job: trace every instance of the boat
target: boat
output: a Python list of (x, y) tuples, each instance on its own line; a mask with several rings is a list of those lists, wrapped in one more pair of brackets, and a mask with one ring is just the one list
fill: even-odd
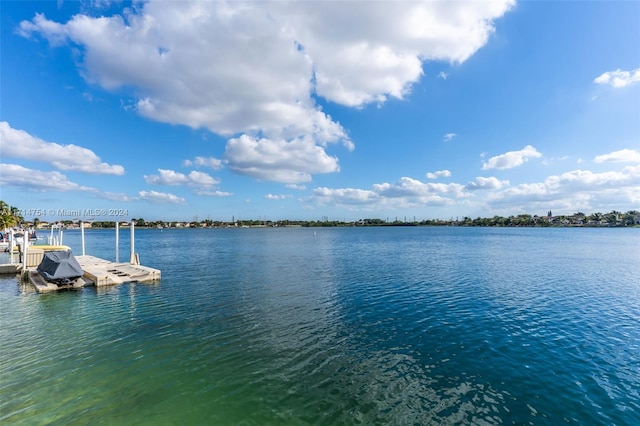
[[(69, 251), (72, 249), (68, 246), (64, 245), (39, 244), (38, 244), (33, 245), (29, 245), (27, 250), (38, 249), (45, 251)], [(20, 247), (16, 244), (13, 249), (14, 254), (20, 252)], [(9, 252), (11, 251), (11, 247), (6, 247), (4, 251)]]
[(15, 237), (16, 241), (22, 241), (24, 237), (25, 233), (26, 234), (29, 241), (36, 241), (39, 239), (37, 235), (35, 230), (25, 230), (22, 232), (17, 232), (12, 235)]
[(44, 253), (42, 260), (36, 269), (30, 269), (28, 272), (28, 279), (34, 286), (38, 292), (57, 291), (55, 290), (82, 288), (91, 282), (83, 277), (84, 271), (70, 250), (60, 250), (58, 251), (49, 251)]
[(17, 232), (11, 229), (4, 229), (4, 231), (0, 233), (0, 248), (7, 252), (11, 246), (11, 241), (13, 240), (15, 246), (23, 243), (25, 234), (27, 235), (27, 239), (31, 242), (35, 242), (43, 238), (37, 236), (35, 229), (24, 230), (24, 229)]

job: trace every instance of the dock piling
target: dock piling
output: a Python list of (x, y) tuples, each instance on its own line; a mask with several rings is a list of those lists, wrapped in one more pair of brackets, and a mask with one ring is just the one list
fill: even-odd
[(135, 239), (134, 232), (135, 224), (134, 220), (131, 220), (130, 225), (130, 238), (131, 242), (130, 243), (130, 262), (131, 264), (135, 264), (136, 259), (135, 254)]
[(85, 254), (85, 240), (84, 227), (84, 223), (81, 219), (80, 223), (81, 237), (81, 250), (83, 257)]
[(115, 262), (119, 264), (119, 223), (116, 219), (115, 226)]
[(22, 238), (22, 244), (21, 248), (23, 265), (22, 270), (25, 271), (27, 270), (27, 256), (29, 240), (28, 237), (25, 231), (25, 233)]

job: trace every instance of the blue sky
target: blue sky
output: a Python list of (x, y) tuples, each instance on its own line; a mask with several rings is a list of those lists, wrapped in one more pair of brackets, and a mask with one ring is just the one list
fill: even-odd
[(94, 220), (140, 218), (148, 220), (321, 219), (487, 217), (499, 215), (624, 211), (640, 208), (640, 2), (511, 2), (394, 2), (380, 1), (280, 2), (115, 2), (103, 1), (1, 2), (0, 198), (41, 220), (75, 219), (62, 210), (89, 212)]

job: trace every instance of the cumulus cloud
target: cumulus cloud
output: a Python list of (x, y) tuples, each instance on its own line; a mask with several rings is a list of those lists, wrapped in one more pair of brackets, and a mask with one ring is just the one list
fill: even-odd
[(451, 176), (451, 172), (448, 170), (439, 170), (441, 171), (432, 172), (428, 172), (426, 175), (427, 178), (432, 179), (436, 179), (440, 177), (447, 177)]
[(483, 163), (482, 170), (495, 169), (501, 170), (514, 168), (522, 165), (531, 158), (538, 158), (543, 155), (532, 146), (528, 145), (521, 150), (517, 151), (512, 151), (496, 156), (490, 158), (487, 162)]
[(514, 1), (437, 3), (426, 1), (422, 2), (313, 2), (277, 3), (280, 13), (296, 40), (300, 42), (313, 64), (316, 78), (316, 92), (330, 101), (357, 107), (372, 102), (384, 102), (390, 97), (401, 98), (410, 92), (411, 86), (422, 76), (422, 60), (435, 60), (462, 63), (485, 44), (493, 30), (493, 20), (501, 16), (513, 5)]
[(175, 186), (180, 185), (192, 186), (193, 187), (207, 188), (212, 187), (220, 182), (206, 173), (197, 171), (192, 171), (187, 175), (172, 170), (162, 169), (158, 169), (158, 175), (144, 175), (145, 181), (150, 184), (165, 185)]
[(377, 202), (380, 198), (379, 194), (373, 191), (353, 188), (338, 188), (334, 189), (326, 187), (318, 187), (313, 192), (313, 197), (317, 202), (327, 204), (332, 204), (340, 206), (369, 205)]
[(628, 149), (624, 149), (610, 153), (597, 156), (594, 158), (594, 162), (598, 163), (613, 162), (619, 162), (640, 163), (640, 152), (636, 150)]
[(22, 188), (33, 191), (41, 192), (50, 191), (58, 191), (62, 192), (75, 191), (96, 192), (96, 189), (80, 185), (71, 181), (64, 175), (57, 171), (42, 171), (26, 168), (20, 165), (4, 163), (0, 165), (0, 182), (2, 186)]
[[(65, 45), (77, 47), (81, 75), (90, 83), (108, 90), (122, 90), (134, 97), (137, 113), (154, 120), (202, 128), (229, 138), (227, 152), (230, 169), (262, 179), (289, 182), (308, 181), (313, 173), (338, 172), (337, 159), (326, 154), (327, 144), (340, 143), (352, 151), (353, 144), (344, 128), (323, 111), (316, 101), (316, 95), (337, 104), (358, 108), (370, 103), (382, 104), (391, 98), (404, 99), (421, 76), (423, 61), (463, 62), (484, 45), (494, 30), (494, 21), (503, 15), (515, 4), (515, 0), (496, 0), (483, 2), (213, 2), (191, 1), (172, 2), (154, 1), (138, 3), (119, 14), (97, 17), (79, 13), (65, 23), (55, 22), (38, 13), (32, 20), (21, 22), (18, 31), (25, 37), (41, 36), (55, 46)], [(258, 146), (282, 151), (282, 156), (301, 155), (294, 166), (278, 160), (279, 169), (272, 163), (277, 154), (266, 156), (263, 162), (254, 155)], [(321, 166), (317, 167), (309, 158), (321, 159)], [(253, 149), (247, 149), (246, 140), (255, 142)]]
[(465, 189), (469, 190), (490, 189), (499, 189), (510, 184), (508, 180), (500, 180), (494, 177), (478, 177), (473, 181), (466, 184)]
[(392, 184), (390, 183), (377, 184), (373, 185), (374, 191), (384, 196), (393, 198), (398, 197), (410, 196), (419, 197), (428, 197), (434, 194), (451, 194), (457, 196), (462, 196), (463, 185), (455, 183), (444, 184), (442, 183), (424, 183), (418, 180), (407, 177), (403, 177), (397, 182)]
[(370, 209), (383, 207), (400, 208), (415, 207), (431, 205), (443, 205), (452, 204), (454, 199), (460, 199), (468, 197), (463, 191), (465, 186), (455, 183), (446, 184), (440, 183), (426, 183), (407, 177), (402, 177), (398, 182), (374, 184), (370, 190), (366, 190), (354, 188), (343, 188), (333, 189), (325, 187), (316, 188), (313, 193), (312, 199), (321, 204), (329, 204), (353, 209), (357, 208)]
[(5, 121), (1, 121), (0, 126), (0, 149), (4, 157), (25, 159), (35, 161), (46, 161), (61, 170), (82, 172), (90, 174), (107, 174), (120, 175), (124, 174), (124, 167), (120, 165), (112, 165), (105, 163), (91, 150), (75, 145), (62, 145), (46, 141), (31, 135), (24, 130), (14, 129)]
[(626, 167), (618, 171), (609, 171), (598, 173), (586, 170), (575, 170), (547, 177), (543, 182), (525, 183), (489, 194), (487, 198), (488, 206), (506, 206), (511, 209), (520, 205), (524, 211), (530, 211), (534, 208), (546, 209), (559, 207), (569, 210), (589, 210), (603, 206), (614, 204), (621, 208), (635, 206), (640, 200), (640, 164)]
[(3, 187), (13, 187), (35, 192), (67, 192), (74, 191), (88, 193), (98, 198), (112, 201), (125, 202), (132, 201), (132, 198), (123, 193), (103, 192), (95, 188), (81, 185), (71, 181), (63, 174), (57, 171), (44, 171), (27, 168), (20, 165), (12, 164), (0, 164), (0, 185)]
[(623, 71), (619, 69), (613, 71), (609, 71), (602, 74), (593, 80), (596, 84), (609, 85), (615, 88), (622, 88), (630, 85), (635, 84), (640, 82), (640, 68), (630, 71)]
[(586, 170), (576, 170), (564, 173), (560, 175), (548, 177), (545, 181), (545, 185), (551, 189), (565, 188), (574, 191), (592, 191), (604, 187), (620, 188), (627, 186), (633, 186), (640, 185), (640, 163), (639, 165), (626, 167), (619, 171), (611, 171), (596, 173)]
[(215, 170), (219, 170), (223, 168), (223, 164), (222, 160), (212, 157), (207, 157), (197, 156), (192, 160), (188, 159), (183, 161), (183, 165), (186, 167), (207, 167)]
[(225, 155), (229, 168), (235, 172), (253, 177), (260, 180), (267, 180), (288, 183), (296, 183), (307, 182), (311, 180), (311, 174), (335, 172), (339, 170), (338, 159), (329, 155), (309, 138), (301, 138), (288, 141), (281, 139), (275, 140), (264, 138), (260, 139), (246, 135), (242, 135), (238, 138), (234, 138), (229, 141), (226, 148)]
[(152, 202), (161, 204), (165, 203), (174, 204), (182, 204), (187, 201), (183, 198), (170, 193), (165, 193), (154, 191), (141, 191), (137, 194), (139, 195), (139, 199)]
[[(395, 183), (381, 183), (372, 185), (371, 189), (319, 187), (314, 190), (310, 200), (320, 205), (330, 205), (351, 210), (370, 211), (379, 211), (383, 209), (399, 209), (450, 206), (456, 205), (475, 210), (485, 209), (493, 214), (512, 214), (517, 211), (534, 213), (538, 211), (545, 212), (551, 209), (572, 212), (582, 210), (606, 209), (613, 205), (618, 209), (636, 209), (640, 199), (640, 163), (620, 169), (598, 173), (586, 170), (575, 170), (548, 177), (540, 182), (527, 182), (511, 186), (511, 182), (493, 177), (479, 177), (465, 185), (454, 183), (426, 183), (405, 176)], [(478, 190), (482, 190), (482, 196), (478, 196)]]

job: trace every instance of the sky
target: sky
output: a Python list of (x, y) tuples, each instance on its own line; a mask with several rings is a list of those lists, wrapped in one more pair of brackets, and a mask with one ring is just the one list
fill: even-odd
[(634, 1), (340, 1), (3, 1), (0, 5), (0, 199), (21, 210), (25, 219), (56, 220), (252, 220), (355, 220), (368, 218), (414, 220), (494, 216), (564, 214), (640, 210), (640, 2)]

